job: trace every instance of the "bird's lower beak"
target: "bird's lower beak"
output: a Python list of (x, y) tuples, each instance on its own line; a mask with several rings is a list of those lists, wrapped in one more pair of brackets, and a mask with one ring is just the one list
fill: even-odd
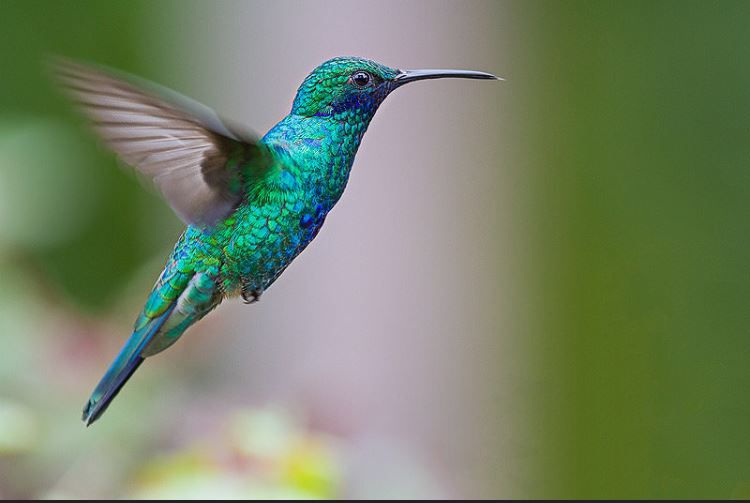
[(397, 87), (407, 83), (422, 80), (432, 79), (451, 78), (480, 79), (487, 80), (505, 80), (494, 75), (488, 73), (476, 71), (460, 70), (428, 69), (422, 69), (420, 70), (403, 70), (394, 78), (393, 82)]

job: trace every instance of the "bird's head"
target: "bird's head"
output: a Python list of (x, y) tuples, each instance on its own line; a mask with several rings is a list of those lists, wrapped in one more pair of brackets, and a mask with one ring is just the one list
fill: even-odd
[(299, 88), (293, 105), (292, 114), (310, 117), (317, 116), (370, 119), (386, 96), (401, 85), (419, 80), (445, 78), (497, 79), (494, 75), (481, 72), (458, 70), (397, 70), (367, 59), (354, 57), (337, 57), (324, 62), (310, 73)]

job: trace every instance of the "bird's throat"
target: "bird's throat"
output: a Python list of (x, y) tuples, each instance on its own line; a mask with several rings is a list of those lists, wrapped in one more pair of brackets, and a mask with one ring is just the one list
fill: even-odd
[(272, 129), (264, 138), (263, 142), (270, 146), (280, 147), (285, 153), (283, 162), (284, 166), (305, 188), (319, 194), (329, 208), (339, 199), (346, 185), (353, 162), (363, 136), (369, 124), (371, 117), (357, 116), (353, 114), (337, 114), (328, 116), (306, 117), (295, 115), (289, 115)]

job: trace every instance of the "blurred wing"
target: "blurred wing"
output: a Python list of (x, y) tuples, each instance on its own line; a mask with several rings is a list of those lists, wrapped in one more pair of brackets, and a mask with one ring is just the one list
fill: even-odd
[(54, 70), (69, 92), (82, 107), (107, 145), (125, 161), (154, 182), (178, 216), (189, 225), (212, 225), (229, 215), (241, 201), (239, 165), (250, 158), (259, 157), (260, 149), (255, 140), (243, 138), (231, 129), (209, 108), (174, 92), (148, 82), (66, 60), (54, 62)]

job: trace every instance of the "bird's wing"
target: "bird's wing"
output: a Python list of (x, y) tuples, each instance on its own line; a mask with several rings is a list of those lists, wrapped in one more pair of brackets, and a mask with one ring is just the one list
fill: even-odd
[(109, 146), (128, 164), (153, 181), (178, 216), (189, 225), (212, 225), (230, 214), (241, 199), (241, 176), (240, 167), (253, 158), (255, 164), (263, 164), (264, 150), (255, 139), (237, 133), (211, 109), (177, 93), (152, 83), (116, 72), (65, 60), (57, 60), (52, 64), (56, 74), (92, 121), (95, 129)]

